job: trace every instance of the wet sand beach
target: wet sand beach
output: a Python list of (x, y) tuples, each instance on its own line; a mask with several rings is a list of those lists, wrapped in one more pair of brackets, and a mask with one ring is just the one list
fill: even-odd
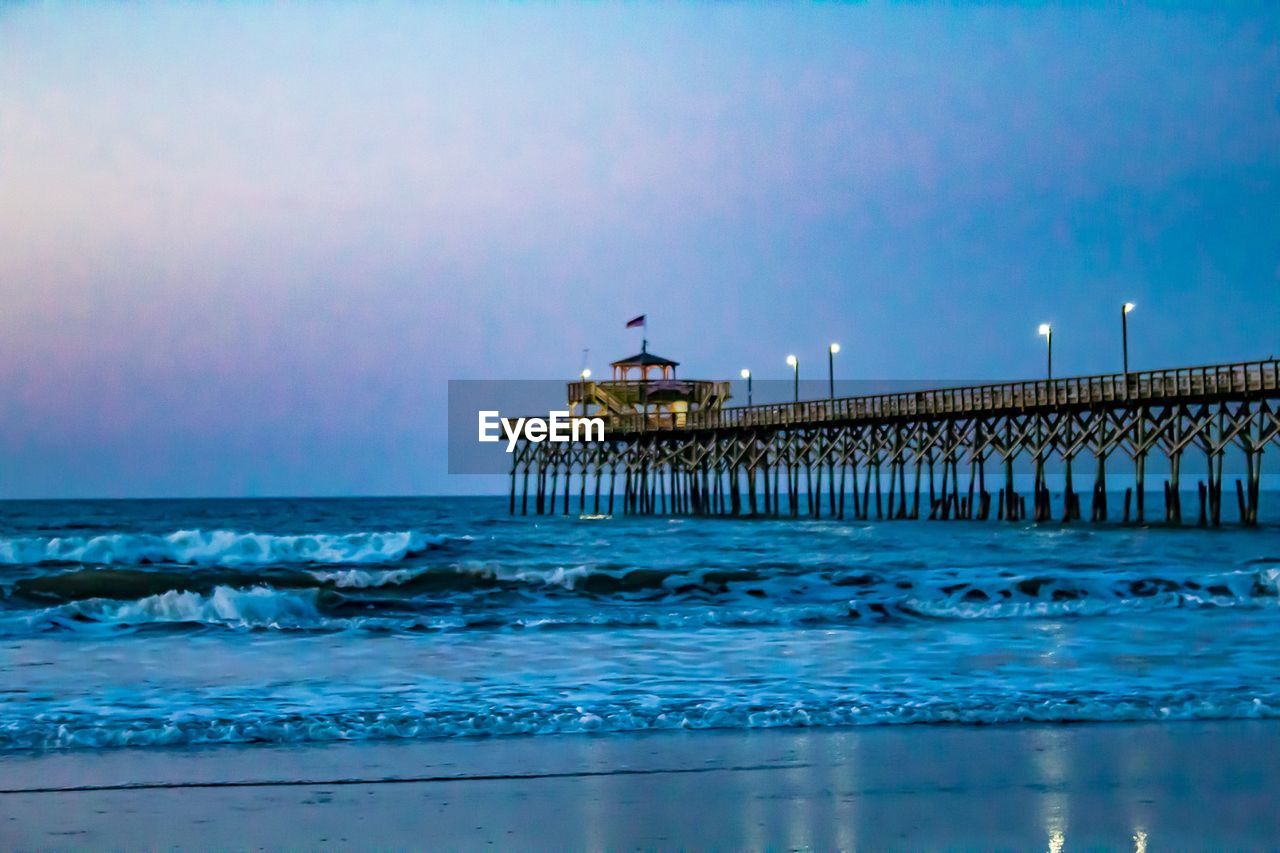
[(1280, 839), (1280, 813), (1273, 800), (1280, 781), (1280, 723), (1268, 720), (1089, 725), (897, 726), (852, 729), (701, 732), (297, 746), (247, 746), (0, 757), (0, 838), (8, 849), (165, 848), (602, 849), (694, 847), (800, 849), (968, 848), (1051, 849), (1266, 848)]

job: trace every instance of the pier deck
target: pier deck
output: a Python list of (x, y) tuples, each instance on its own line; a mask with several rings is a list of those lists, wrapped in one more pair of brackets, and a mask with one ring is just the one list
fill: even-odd
[[(1154, 452), (1169, 460), (1164, 483), (1164, 521), (1182, 523), (1182, 458), (1189, 449), (1204, 455), (1205, 477), (1199, 484), (1199, 524), (1221, 523), (1224, 462), (1228, 456), (1240, 462), (1242, 479), (1235, 481), (1240, 523), (1256, 525), (1263, 450), (1280, 439), (1280, 361), (1273, 360), (939, 389), (694, 411), (614, 415), (607, 419), (604, 442), (558, 444), (525, 442), (515, 450), (511, 472), (511, 512), (529, 512), (529, 477), (534, 477), (534, 512), (569, 510), (575, 480), (579, 512), (613, 512), (619, 496), (624, 513), (822, 516), (824, 510), (838, 518), (921, 518), (922, 479), (927, 475), (926, 518), (988, 518), (997, 519), (1049, 521), (1052, 511), (1045, 464), (1061, 463), (1065, 478), (1060, 518), (1066, 522), (1081, 516), (1072, 468), (1083, 456), (1094, 464), (1090, 518), (1107, 520), (1107, 461), (1117, 453), (1131, 462), (1135, 483), (1124, 499), (1124, 521), (1146, 521), (1146, 461)], [(1014, 462), (1028, 460), (1034, 472), (1032, 513), (1014, 487)], [(986, 463), (1001, 464), (1005, 481), (994, 497), (986, 488)], [(967, 488), (961, 492), (960, 468), (966, 468)]]
[(1140, 372), (954, 387), (908, 392), (725, 408), (677, 415), (667, 414), (633, 415), (611, 418), (605, 423), (608, 434), (624, 436), (655, 429), (684, 430), (803, 426), (882, 419), (985, 415), (1000, 412), (1136, 404), (1168, 404), (1275, 398), (1280, 390), (1280, 361), (1264, 361)]

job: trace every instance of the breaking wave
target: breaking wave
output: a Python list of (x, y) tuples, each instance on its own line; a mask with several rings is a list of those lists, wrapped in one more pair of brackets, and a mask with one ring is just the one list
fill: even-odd
[(1280, 602), (1280, 569), (1244, 570), (1185, 578), (1065, 575), (1014, 577), (979, 582), (950, 579), (915, 580), (869, 573), (821, 573), (765, 578), (754, 572), (566, 568), (503, 570), (486, 566), (455, 565), (412, 569), (179, 574), (128, 569), (85, 569), (18, 581), (11, 589), (10, 601), (44, 602), (49, 607), (0, 610), (0, 635), (155, 626), (292, 631), (436, 631), (610, 627), (669, 629), (758, 626), (857, 625), (923, 620), (1048, 619), (1166, 610), (1276, 607)]
[(226, 587), (219, 587), (207, 595), (184, 591), (171, 591), (130, 602), (119, 602), (97, 599), (77, 603), (44, 616), (52, 622), (89, 622), (128, 626), (173, 623), (244, 628), (304, 629), (322, 627), (323, 621), (316, 607), (316, 594), (313, 590), (285, 593), (263, 587), (239, 590)]
[(416, 532), (365, 532), (349, 534), (277, 535), (219, 530), (178, 530), (167, 535), (114, 533), (90, 537), (29, 537), (0, 539), (0, 565), (36, 565), (52, 563), (74, 563), (98, 565), (134, 565), (161, 564), (205, 566), (256, 566), (312, 564), (382, 564), (399, 562), (410, 556), (444, 544), (448, 537)]
[(681, 609), (621, 608), (588, 612), (535, 607), (525, 612), (502, 612), (448, 608), (443, 614), (429, 605), (419, 607), (384, 605), (318, 590), (279, 591), (263, 587), (241, 589), (218, 587), (208, 594), (174, 590), (129, 602), (92, 599), (0, 619), (0, 636), (61, 631), (143, 628), (153, 626), (255, 630), (335, 632), (342, 631), (401, 632), (602, 627), (670, 629), (818, 624), (837, 624), (849, 620), (846, 605), (783, 605), (775, 607), (742, 608), (709, 606)]
[(1208, 693), (1193, 691), (1140, 694), (1104, 693), (1066, 696), (1045, 692), (926, 699), (891, 693), (763, 703), (742, 699), (692, 701), (485, 705), (320, 712), (250, 711), (224, 714), (186, 711), (150, 716), (127, 716), (74, 711), (43, 714), (36, 718), (0, 718), (0, 751), (250, 743), (305, 743), (672, 730), (816, 728), (876, 725), (1052, 723), (1280, 718), (1280, 694), (1243, 690)]
[(953, 583), (898, 597), (888, 602), (856, 600), (850, 602), (850, 615), (856, 618), (891, 618), (895, 615), (950, 619), (1028, 619), (1076, 616), (1095, 616), (1176, 608), (1219, 608), (1273, 606), (1280, 600), (1280, 569), (1265, 569), (1257, 571), (1236, 571), (1190, 578), (1078, 576), (1037, 576), (1009, 579), (1002, 583)]

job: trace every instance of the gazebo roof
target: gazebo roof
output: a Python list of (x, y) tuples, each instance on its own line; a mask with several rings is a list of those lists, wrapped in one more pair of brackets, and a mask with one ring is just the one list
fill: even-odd
[(611, 366), (617, 367), (640, 366), (669, 366), (674, 367), (678, 366), (678, 362), (661, 357), (646, 351), (643, 351), (635, 355), (619, 360), (611, 362)]

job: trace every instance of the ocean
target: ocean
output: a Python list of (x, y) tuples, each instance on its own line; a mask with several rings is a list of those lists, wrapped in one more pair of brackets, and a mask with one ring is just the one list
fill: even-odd
[(1215, 529), (974, 522), (649, 518), (509, 517), (505, 498), (6, 501), (0, 511), (0, 752), (157, 747), (215, 743), (273, 743), (526, 736), (546, 733), (883, 725), (1261, 718), (1280, 716), (1280, 527)]

